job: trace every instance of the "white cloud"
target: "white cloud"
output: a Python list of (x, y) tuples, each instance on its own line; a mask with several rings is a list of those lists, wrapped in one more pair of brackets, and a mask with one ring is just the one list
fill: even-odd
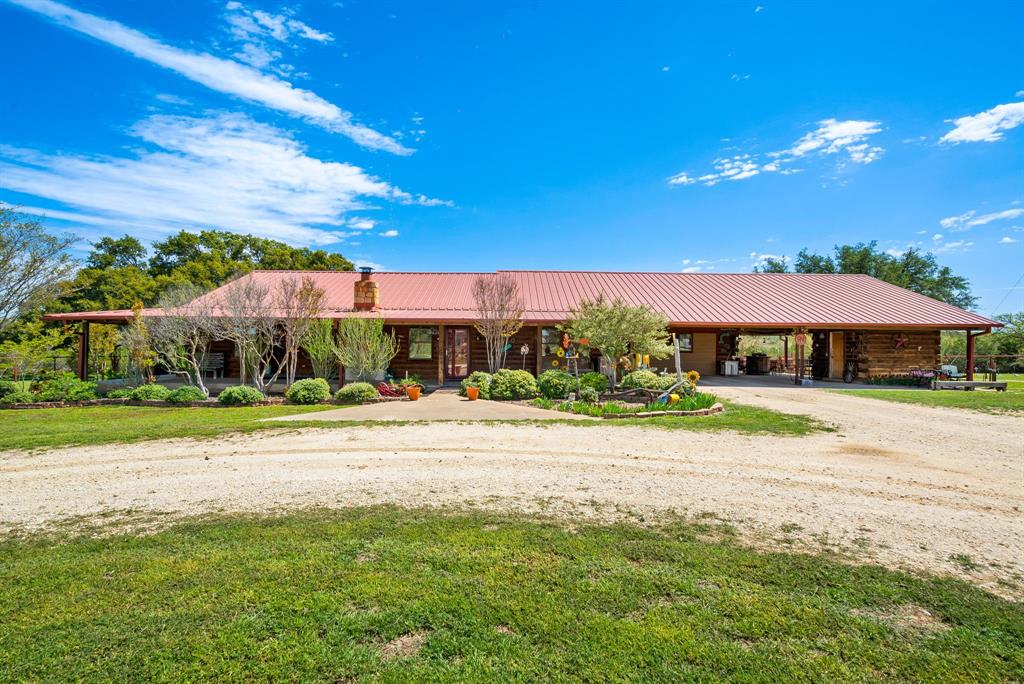
[(362, 268), (367, 267), (371, 268), (376, 271), (381, 271), (385, 270), (381, 264), (371, 261), (360, 259), (355, 259), (352, 264), (357, 268)]
[(963, 142), (993, 142), (1003, 139), (1004, 132), (1020, 126), (1024, 121), (1024, 102), (1017, 102), (998, 105), (988, 110), (974, 115), (961, 117), (952, 121), (954, 128), (941, 137), (940, 142), (957, 144)]
[(392, 229), (379, 233), (380, 237), (391, 238), (399, 236), (399, 231)]
[(754, 12), (755, 13), (759, 13), (764, 10), (763, 6), (758, 5), (758, 6), (755, 7)]
[(1009, 236), (1004, 236), (999, 240), (999, 244), (1011, 244), (1017, 242), (1017, 240)]
[(957, 216), (953, 216), (941, 219), (939, 222), (942, 227), (948, 230), (960, 232), (969, 230), (974, 227), (987, 224), (996, 221), (1011, 219), (1024, 215), (1024, 209), (1015, 208), (997, 212), (993, 212), (977, 216), (976, 210), (971, 210)]
[[(329, 33), (319, 31), (295, 18), (289, 9), (280, 14), (273, 14), (260, 10), (250, 10), (241, 3), (232, 1), (226, 4), (226, 19), (229, 25), (231, 35), (240, 45), (234, 56), (241, 61), (259, 69), (265, 68), (281, 58), (281, 52), (273, 47), (273, 42), (289, 44), (293, 38), (302, 38), (321, 43), (333, 42), (333, 36)], [(279, 71), (287, 72), (292, 68), (286, 64)]]
[(943, 235), (941, 233), (937, 233), (932, 236), (932, 241), (937, 241), (943, 239)]
[(200, 118), (159, 115), (142, 120), (129, 131), (146, 149), (124, 157), (63, 154), (52, 155), (0, 145), (0, 187), (61, 203), (81, 216), (65, 217), (75, 222), (106, 226), (110, 231), (129, 229), (154, 237), (185, 228), (210, 226), (280, 239), (298, 245), (330, 244), (373, 227), (373, 221), (359, 217), (346, 218), (346, 213), (367, 208), (366, 200), (371, 198), (407, 204), (440, 204), (424, 196), (407, 193), (348, 163), (325, 161), (308, 156), (302, 146), (283, 131), (240, 115), (222, 113)]
[(814, 156), (841, 156), (840, 168), (848, 162), (859, 164), (869, 164), (880, 158), (884, 152), (884, 148), (868, 143), (869, 137), (882, 132), (881, 122), (871, 121), (849, 120), (842, 121), (832, 118), (817, 122), (819, 127), (803, 136), (786, 149), (764, 154), (740, 154), (713, 160), (714, 172), (695, 177), (684, 171), (668, 178), (668, 183), (672, 185), (691, 185), (697, 183), (713, 186), (724, 180), (742, 180), (764, 173), (778, 173), (782, 175), (791, 175), (802, 170), (790, 166), (798, 160)]
[(965, 251), (974, 246), (974, 241), (959, 240), (937, 244), (929, 249), (934, 253), (942, 253), (962, 251)]
[(411, 150), (393, 139), (370, 128), (354, 122), (353, 115), (310, 91), (295, 87), (286, 81), (241, 63), (209, 54), (188, 51), (167, 44), (117, 22), (81, 12), (52, 0), (9, 0), (15, 4), (43, 15), (61, 25), (122, 49), (137, 57), (176, 72), (213, 90), (261, 104), (269, 108), (305, 119), (326, 129), (345, 135), (361, 146), (402, 154), (411, 154)]
[(769, 259), (787, 263), (791, 260), (786, 255), (760, 253), (753, 251), (748, 255), (753, 267), (763, 267)]
[(751, 78), (750, 74), (742, 74), (733, 73), (730, 78), (730, 80), (737, 81), (749, 80)]

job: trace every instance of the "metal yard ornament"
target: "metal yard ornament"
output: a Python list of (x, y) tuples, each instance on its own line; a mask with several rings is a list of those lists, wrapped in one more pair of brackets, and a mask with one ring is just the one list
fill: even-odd
[(523, 370), (525, 370), (526, 357), (529, 353), (530, 349), (529, 345), (525, 343), (521, 345), (519, 352), (521, 354), (522, 360)]

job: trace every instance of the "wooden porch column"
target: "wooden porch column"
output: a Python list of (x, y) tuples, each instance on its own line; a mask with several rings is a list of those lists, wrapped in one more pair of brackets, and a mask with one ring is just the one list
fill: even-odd
[[(340, 389), (344, 384), (345, 367), (339, 358), (338, 365), (338, 388)], [(337, 343), (339, 327), (339, 319), (334, 319), (332, 325), (332, 329), (335, 342)]]
[(439, 387), (444, 385), (445, 379), (445, 371), (446, 341), (445, 337), (447, 328), (443, 325), (438, 325), (438, 332), (437, 359), (437, 383)]
[(974, 380), (975, 357), (975, 338), (989, 332), (991, 329), (975, 333), (970, 330), (966, 331), (967, 335), (966, 344), (966, 351), (967, 359), (966, 378), (969, 382)]
[(537, 327), (536, 344), (536, 369), (535, 376), (539, 377), (542, 371), (542, 326), (538, 325)]
[(78, 377), (83, 381), (88, 379), (88, 367), (90, 323), (84, 320), (81, 325), (81, 329), (79, 333), (79, 340), (77, 366)]
[(783, 336), (784, 354), (784, 371), (788, 371), (789, 367), (789, 353), (788, 336)]

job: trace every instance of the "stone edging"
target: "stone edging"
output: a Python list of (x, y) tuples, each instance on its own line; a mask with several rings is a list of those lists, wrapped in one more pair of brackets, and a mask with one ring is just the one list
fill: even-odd
[(690, 411), (651, 411), (635, 413), (609, 414), (602, 414), (601, 419), (649, 418), (663, 416), (681, 416), (685, 417), (713, 415), (724, 411), (724, 406), (720, 403), (716, 403), (709, 408)]

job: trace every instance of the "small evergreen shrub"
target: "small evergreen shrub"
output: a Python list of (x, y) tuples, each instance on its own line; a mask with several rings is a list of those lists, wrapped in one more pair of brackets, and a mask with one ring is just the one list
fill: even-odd
[(171, 393), (170, 389), (164, 386), (157, 384), (146, 384), (138, 387), (131, 391), (129, 398), (134, 401), (159, 400), (166, 401)]
[(478, 395), (480, 399), (491, 399), (491, 388), (493, 377), (490, 373), (479, 371), (475, 371), (461, 382), (460, 391), (460, 396), (466, 396), (466, 391), (468, 387), (478, 387)]
[(83, 381), (72, 373), (62, 373), (40, 383), (37, 391), (38, 401), (52, 402), (89, 400), (97, 398), (95, 383)]
[[(678, 382), (677, 378), (674, 374), (670, 375), (658, 376), (658, 385), (655, 389), (666, 391), (672, 388)], [(684, 388), (687, 383), (688, 384), (684, 377)]]
[(598, 391), (592, 387), (588, 386), (581, 386), (578, 392), (578, 400), (581, 402), (591, 404), (596, 404), (599, 399)]
[(376, 388), (371, 384), (364, 382), (355, 382), (347, 384), (343, 387), (335, 394), (335, 398), (339, 403), (348, 404), (358, 404), (366, 402), (375, 401), (378, 396)]
[(217, 398), (219, 403), (226, 405), (248, 405), (257, 403), (266, 400), (265, 394), (254, 388), (246, 385), (229, 386), (221, 391)]
[(16, 390), (16, 391), (6, 394), (0, 398), (0, 403), (5, 404), (25, 404), (34, 403), (38, 401), (37, 395), (33, 392), (22, 390)]
[(626, 389), (635, 389), (639, 388), (648, 389), (660, 389), (661, 383), (658, 375), (649, 370), (640, 369), (632, 372), (624, 376), (619, 383), (620, 387)]
[(13, 393), (19, 391), (19, 385), (15, 382), (4, 380), (0, 380), (0, 398)]
[(201, 402), (207, 399), (206, 395), (198, 387), (192, 386), (182, 386), (170, 392), (166, 400), (172, 403), (183, 404), (194, 402)]
[(541, 373), (536, 380), (541, 396), (552, 399), (563, 399), (568, 397), (569, 393), (575, 389), (575, 380), (569, 373), (559, 370), (548, 370)]
[(109, 399), (126, 399), (130, 397), (135, 388), (129, 387), (118, 387), (107, 392), (104, 396)]
[(540, 391), (535, 378), (528, 372), (524, 370), (501, 369), (493, 377), (490, 390), (491, 398), (501, 400), (530, 399), (537, 397)]
[(286, 393), (287, 400), (296, 404), (318, 404), (331, 398), (331, 390), (327, 381), (321, 378), (312, 378), (308, 379), (299, 380), (289, 387)]
[(594, 389), (599, 394), (608, 391), (609, 380), (603, 373), (591, 371), (583, 374), (580, 378), (580, 384), (581, 388), (585, 387)]

